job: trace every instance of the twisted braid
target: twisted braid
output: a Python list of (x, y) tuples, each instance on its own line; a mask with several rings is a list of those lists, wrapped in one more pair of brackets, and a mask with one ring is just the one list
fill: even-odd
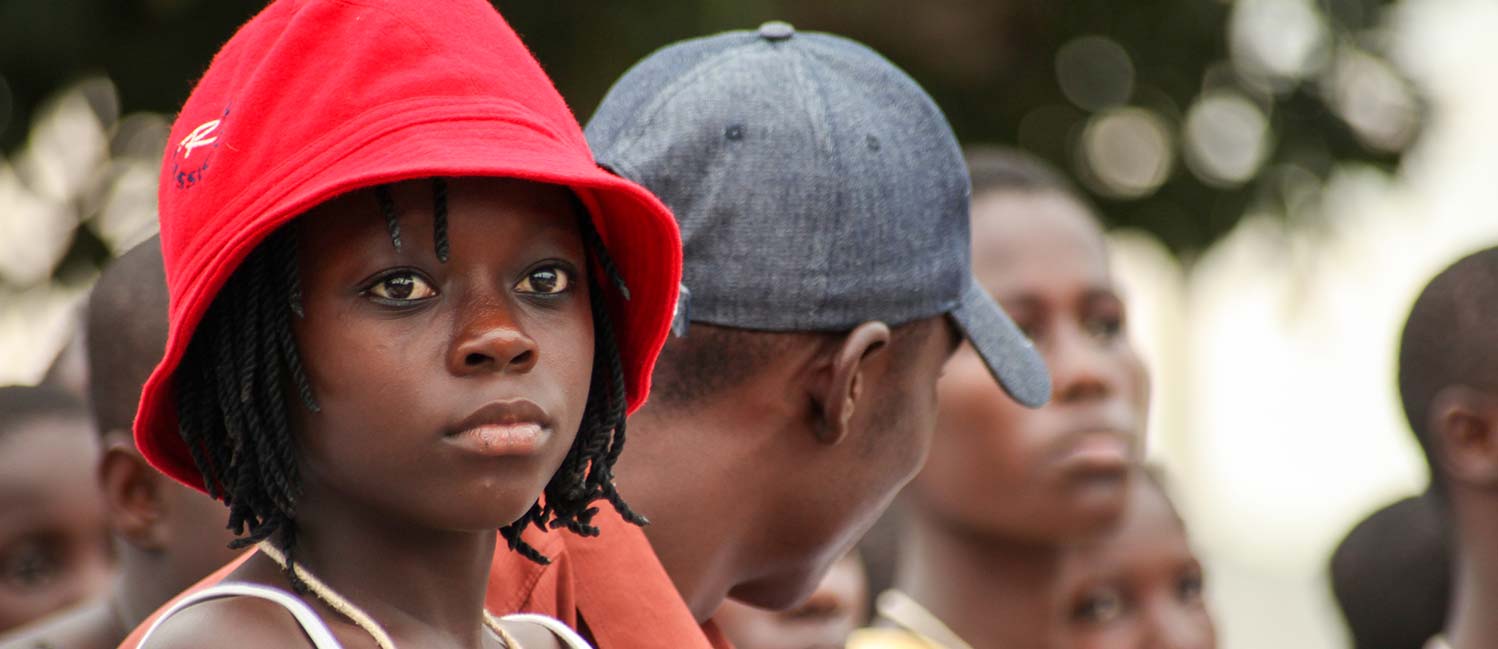
[[(300, 493), (285, 387), (294, 382), (309, 408), (314, 406), (291, 331), (291, 316), (300, 309), (300, 289), (294, 278), (295, 252), (288, 233), (277, 232), (254, 250), (225, 284), (199, 324), (175, 377), (181, 434), (211, 494), (229, 506), (228, 527), (238, 536), (229, 547), (242, 548), (272, 537), (289, 557), (295, 552), (295, 503)], [(292, 588), (305, 588), (300, 579), (287, 572)]]
[(373, 187), (375, 197), (380, 210), (384, 218), (395, 250), (399, 252), (402, 247), (400, 228), (395, 205), (389, 186), (384, 184)]
[(608, 252), (604, 242), (591, 219), (586, 217), (588, 213), (585, 206), (574, 195), (573, 200), (574, 209), (580, 214), (585, 215), (581, 220), (581, 231), (584, 243), (602, 269), (604, 275), (619, 292), (623, 299), (627, 301), (630, 299), (630, 292), (627, 285)]
[(433, 179), (434, 189), (434, 232), (435, 252), (439, 262), (446, 263), (449, 258), (450, 248), (447, 233), (447, 220), (448, 206), (447, 195), (448, 191), (445, 179), (439, 177)]

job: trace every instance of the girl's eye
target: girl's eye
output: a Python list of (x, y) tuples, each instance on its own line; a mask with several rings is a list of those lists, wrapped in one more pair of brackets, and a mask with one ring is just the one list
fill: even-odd
[(1101, 625), (1109, 623), (1122, 615), (1124, 610), (1124, 602), (1120, 593), (1111, 588), (1098, 588), (1087, 593), (1073, 606), (1071, 616), (1074, 621), (1094, 625)]
[(369, 294), (385, 300), (399, 302), (412, 302), (422, 300), (436, 295), (435, 289), (425, 280), (416, 274), (408, 271), (388, 276), (380, 280), (368, 289)]
[(559, 267), (549, 266), (536, 269), (532, 271), (515, 286), (516, 290), (522, 293), (545, 294), (559, 294), (570, 290), (571, 276), (569, 272)]

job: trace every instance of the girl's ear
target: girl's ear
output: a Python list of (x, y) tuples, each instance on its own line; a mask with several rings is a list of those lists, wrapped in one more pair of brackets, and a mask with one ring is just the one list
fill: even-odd
[(1432, 401), (1430, 431), (1434, 453), (1447, 478), (1454, 483), (1483, 488), (1498, 487), (1498, 398), (1483, 391), (1466, 385), (1451, 385), (1439, 391)]
[(821, 415), (815, 429), (819, 443), (837, 445), (849, 434), (852, 420), (867, 382), (865, 375), (866, 362), (889, 345), (891, 334), (888, 324), (878, 321), (868, 321), (857, 326), (842, 339), (826, 368), (820, 372), (822, 383), (814, 393), (816, 411)]

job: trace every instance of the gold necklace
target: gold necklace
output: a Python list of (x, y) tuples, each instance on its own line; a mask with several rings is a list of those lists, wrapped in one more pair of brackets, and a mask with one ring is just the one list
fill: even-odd
[[(334, 610), (371, 635), (380, 649), (395, 649), (395, 644), (383, 627), (360, 608), (340, 595), (300, 565), (293, 565), (291, 571), (304, 582), (312, 593)], [(520, 644), (509, 632), (504, 629), (499, 620), (485, 609), (482, 609), (484, 625), (497, 635), (507, 649), (520, 649)], [(287, 567), (285, 556), (268, 542), (263, 541), (256, 546), (265, 555), (284, 569)]]

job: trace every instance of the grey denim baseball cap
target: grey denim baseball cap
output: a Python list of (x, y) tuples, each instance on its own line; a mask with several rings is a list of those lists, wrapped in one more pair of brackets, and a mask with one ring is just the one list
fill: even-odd
[(672, 44), (637, 63), (614, 84), (584, 130), (599, 163), (654, 192), (677, 215), (684, 247), (684, 282), (691, 304), (680, 305), (691, 321), (738, 328), (774, 331), (845, 331), (872, 319), (895, 326), (939, 314), (949, 315), (1009, 395), (1026, 406), (1041, 406), (1050, 396), (1050, 375), (1031, 343), (972, 276), (969, 217), (970, 181), (958, 143), (938, 106), (912, 79), (870, 48), (840, 36), (796, 31), (784, 22), (770, 22), (753, 31), (736, 31)]

